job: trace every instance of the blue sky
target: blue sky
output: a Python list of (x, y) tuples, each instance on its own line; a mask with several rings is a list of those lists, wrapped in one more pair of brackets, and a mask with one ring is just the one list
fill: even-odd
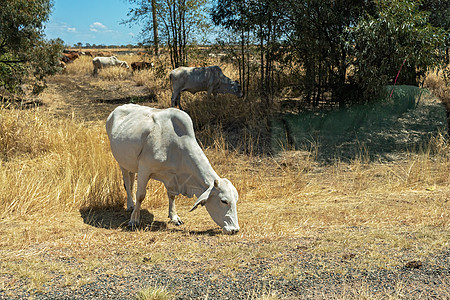
[(127, 14), (132, 6), (125, 0), (54, 0), (54, 4), (49, 21), (46, 25), (45, 33), (48, 39), (61, 38), (66, 44), (70, 46), (79, 42), (85, 45), (86, 43), (100, 45), (119, 45), (136, 44), (140, 42), (137, 37), (140, 31), (140, 27), (136, 26), (131, 28), (127, 25), (120, 25), (121, 21), (127, 19)]

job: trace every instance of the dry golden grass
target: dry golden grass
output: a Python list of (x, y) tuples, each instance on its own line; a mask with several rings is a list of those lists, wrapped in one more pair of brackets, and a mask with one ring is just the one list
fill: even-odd
[[(445, 79), (444, 72), (443, 70), (436, 72), (430, 72), (426, 78), (425, 77), (424, 86), (430, 90), (433, 94), (439, 98), (446, 110), (447, 114), (447, 118), (448, 130), (447, 134), (450, 136), (450, 87), (449, 78)], [(445, 71), (448, 74), (450, 74), (450, 65), (448, 65)]]
[[(201, 209), (188, 213), (193, 201), (182, 197), (177, 198), (178, 211), (186, 224), (179, 228), (167, 223), (167, 196), (163, 185), (155, 181), (149, 181), (148, 193), (143, 205), (152, 227), (131, 232), (126, 231), (119, 225), (118, 213), (125, 223), (129, 215), (122, 210), (126, 198), (119, 169), (111, 154), (103, 122), (82, 122), (76, 114), (71, 118), (56, 118), (42, 109), (14, 110), (1, 108), (0, 114), (0, 245), (2, 289), (13, 292), (15, 280), (21, 280), (31, 290), (39, 291), (49, 284), (54, 273), (62, 277), (64, 286), (76, 288), (94, 280), (93, 271), (122, 276), (143, 260), (150, 266), (171, 261), (207, 263), (206, 271), (219, 270), (223, 276), (232, 277), (235, 271), (244, 269), (256, 259), (280, 259), (281, 263), (275, 264), (266, 271), (267, 275), (289, 279), (302, 279), (313, 273), (298, 262), (285, 259), (286, 252), (301, 251), (314, 258), (321, 268), (313, 272), (314, 276), (329, 272), (344, 274), (349, 271), (340, 263), (345, 255), (350, 255), (353, 268), (361, 270), (393, 269), (404, 264), (407, 259), (427, 260), (431, 265), (433, 256), (449, 248), (450, 222), (450, 146), (443, 136), (437, 136), (418, 149), (405, 154), (402, 160), (390, 163), (369, 162), (364, 153), (353, 161), (323, 165), (314, 160), (314, 151), (286, 151), (275, 157), (242, 154), (228, 147), (218, 127), (205, 127), (201, 139), (209, 139), (205, 152), (217, 173), (233, 182), (240, 195), (238, 210), (241, 232), (233, 236), (221, 235), (205, 210)], [(242, 110), (238, 103), (218, 100), (227, 112), (214, 109), (212, 114), (196, 96), (182, 95), (191, 111), (204, 112), (192, 117), (198, 122), (206, 124), (214, 118), (224, 122), (233, 111)], [(139, 84), (146, 85), (162, 98), (170, 99), (167, 82), (160, 72), (153, 70), (126, 74)], [(349, 286), (343, 297), (381, 299), (391, 294), (387, 292), (371, 296), (367, 283), (362, 280), (360, 286)], [(82, 58), (66, 69), (70, 76), (91, 75), (87, 58)], [(266, 299), (283, 298), (270, 290), (255, 291), (255, 298)], [(250, 106), (238, 116), (256, 114), (258, 109)], [(106, 72), (102, 69), (99, 81), (112, 80)], [(197, 235), (201, 232), (212, 232), (213, 236)], [(123, 76), (117, 72), (113, 78)], [(73, 259), (77, 263), (65, 263)], [(397, 296), (401, 298), (401, 286)]]
[(2, 180), (0, 202), (1, 211), (0, 216), (4, 218), (9, 215), (19, 215), (23, 216), (44, 211), (52, 212), (71, 211), (89, 203), (91, 199), (97, 199), (100, 206), (111, 205), (116, 205), (122, 201), (113, 195), (120, 189), (120, 185), (115, 186), (118, 182), (118, 172), (110, 172), (115, 169), (107, 150), (109, 146), (105, 139), (103, 126), (88, 128), (75, 120), (58, 120), (39, 110), (33, 111), (9, 110), (4, 109), (1, 115), (0, 143), (1, 147), (1, 163), (0, 176)]

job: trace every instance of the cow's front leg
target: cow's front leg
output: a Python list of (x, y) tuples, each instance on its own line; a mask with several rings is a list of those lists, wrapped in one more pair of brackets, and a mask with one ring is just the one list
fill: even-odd
[(174, 107), (178, 106), (181, 110), (180, 99), (180, 97), (181, 91), (177, 90), (174, 89), (172, 94), (171, 101), (171, 106)]
[(214, 99), (215, 97), (214, 88), (212, 87), (208, 87), (207, 92), (207, 100), (210, 101), (211, 99), (211, 95), (214, 95)]
[(175, 204), (175, 197), (176, 196), (172, 195), (168, 192), (169, 204), (169, 216), (170, 222), (178, 226), (179, 226), (185, 223), (181, 220), (176, 211)]

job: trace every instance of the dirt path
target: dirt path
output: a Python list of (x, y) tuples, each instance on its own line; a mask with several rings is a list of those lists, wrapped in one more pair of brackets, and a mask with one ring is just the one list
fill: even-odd
[(145, 105), (155, 106), (153, 95), (148, 89), (143, 86), (137, 86), (135, 82), (130, 80), (103, 81), (99, 79), (89, 76), (72, 76), (61, 74), (49, 78), (48, 83), (48, 87), (45, 92), (41, 95), (42, 102), (48, 110), (57, 115), (66, 116), (74, 114), (78, 117), (86, 121), (91, 121), (104, 120), (115, 107), (121, 104), (130, 103), (145, 103)]

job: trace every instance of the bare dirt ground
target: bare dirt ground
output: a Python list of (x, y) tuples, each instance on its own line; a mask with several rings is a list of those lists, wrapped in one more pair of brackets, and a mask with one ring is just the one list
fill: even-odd
[(44, 107), (56, 115), (67, 116), (74, 114), (86, 121), (92, 121), (105, 120), (109, 114), (116, 106), (127, 103), (144, 103), (148, 105), (156, 106), (155, 100), (153, 94), (146, 87), (136, 85), (136, 83), (130, 80), (103, 81), (91, 76), (70, 76), (62, 74), (49, 78), (47, 91), (41, 96)]
[[(134, 299), (138, 291), (146, 287), (167, 287), (173, 299), (417, 299), (450, 299), (450, 257), (449, 236), (444, 234), (444, 250), (418, 255), (420, 251), (413, 242), (417, 237), (413, 226), (404, 225), (398, 228), (399, 239), (411, 242), (413, 246), (398, 247), (393, 249), (380, 247), (379, 255), (386, 264), (369, 265), (370, 255), (374, 255), (373, 246), (347, 247), (329, 251), (317, 246), (333, 240), (334, 229), (325, 225), (316, 227), (314, 233), (295, 233), (302, 225), (293, 225), (291, 233), (276, 237), (276, 233), (265, 236), (246, 231), (234, 236), (224, 236), (210, 220), (203, 225), (194, 224), (177, 227), (166, 223), (163, 217), (167, 209), (142, 210), (144, 227), (137, 231), (128, 231), (126, 225), (131, 214), (123, 209), (85, 210), (63, 216), (51, 216), (47, 223), (25, 218), (18, 224), (0, 224), (0, 234), (10, 233), (12, 227), (17, 226), (21, 237), (27, 235), (38, 227), (41, 232), (52, 232), (48, 241), (40, 240), (38, 232), (28, 238), (36, 243), (32, 246), (16, 252), (1, 264), (24, 275), (19, 277), (0, 271), (0, 299)], [(87, 121), (103, 121), (117, 105), (134, 101), (155, 106), (151, 92), (131, 81), (100, 82), (93, 78), (59, 75), (50, 79), (48, 91), (42, 96), (43, 107), (58, 116), (69, 116), (73, 113)], [(448, 189), (438, 189), (406, 192), (395, 202), (404, 201), (403, 205), (417, 201), (447, 201)], [(260, 214), (259, 218), (251, 216), (269, 231), (277, 227), (268, 220), (274, 207), (259, 206), (255, 203), (243, 202), (238, 209), (249, 212), (245, 215)], [(379, 245), (384, 243), (382, 237), (377, 237), (376, 227), (369, 224), (348, 225), (343, 230), (359, 236), (374, 236), (373, 243)], [(296, 223), (295, 216), (287, 208), (284, 212), (286, 222)], [(338, 194), (332, 202), (346, 202), (350, 195)], [(385, 201), (385, 194), (369, 195), (373, 201)], [(181, 210), (187, 210), (191, 204), (181, 203)], [(430, 243), (435, 235), (436, 228), (430, 230)], [(310, 170), (312, 177), (322, 169)], [(243, 218), (241, 226), (251, 225)], [(12, 237), (0, 244), (14, 242)], [(208, 221), (207, 212), (200, 211)], [(329, 188), (324, 184), (324, 194)], [(255, 170), (254, 177), (261, 176)]]

